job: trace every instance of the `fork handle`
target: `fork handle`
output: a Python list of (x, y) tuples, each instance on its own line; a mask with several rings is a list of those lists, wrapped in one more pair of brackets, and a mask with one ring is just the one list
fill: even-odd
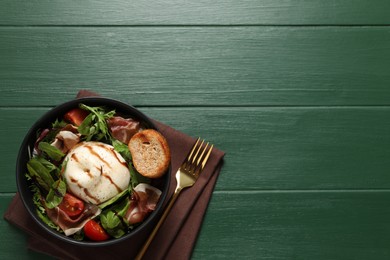
[(177, 189), (170, 199), (169, 203), (164, 211), (164, 212), (157, 224), (151, 233), (141, 249), (135, 258), (135, 260), (141, 260), (144, 255), (150, 244), (154, 238), (157, 232), (166, 218), (175, 202), (181, 190), (182, 189)]

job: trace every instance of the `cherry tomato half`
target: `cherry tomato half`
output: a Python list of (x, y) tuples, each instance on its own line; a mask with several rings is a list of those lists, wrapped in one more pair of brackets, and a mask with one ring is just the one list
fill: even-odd
[(97, 241), (103, 241), (109, 239), (109, 236), (99, 223), (94, 220), (91, 219), (85, 224), (84, 229), (85, 236), (92, 240)]
[(74, 218), (78, 216), (83, 212), (84, 208), (84, 202), (81, 200), (68, 193), (66, 193), (62, 201), (59, 205), (59, 208), (65, 212), (69, 217)]
[(67, 121), (72, 123), (77, 126), (81, 125), (81, 124), (86, 117), (88, 116), (89, 112), (80, 108), (75, 108), (69, 111), (64, 115), (64, 119)]

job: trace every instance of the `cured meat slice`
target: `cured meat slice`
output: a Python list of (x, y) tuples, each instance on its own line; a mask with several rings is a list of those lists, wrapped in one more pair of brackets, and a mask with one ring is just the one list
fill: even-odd
[(85, 206), (84, 211), (75, 219), (70, 218), (63, 210), (58, 207), (58, 206), (52, 209), (45, 208), (49, 218), (63, 230), (66, 236), (69, 236), (74, 234), (83, 228), (86, 223), (91, 219), (95, 217), (101, 213), (101, 209), (95, 205), (86, 202)]
[(70, 131), (65, 130), (61, 130), (56, 136), (54, 142), (50, 145), (53, 145), (64, 153), (66, 153), (73, 148), (76, 144), (80, 142), (80, 134), (76, 134)]
[(161, 191), (158, 189), (148, 184), (142, 183), (137, 185), (134, 189), (130, 203), (130, 206), (125, 216), (126, 220), (131, 224), (142, 222), (145, 218), (150, 212), (154, 211), (157, 204), (161, 195)]
[(125, 119), (125, 118), (119, 116), (115, 116), (107, 120), (108, 125), (110, 130), (113, 137), (123, 143), (128, 144), (128, 143), (132, 136), (140, 130), (140, 125), (139, 121), (129, 118)]

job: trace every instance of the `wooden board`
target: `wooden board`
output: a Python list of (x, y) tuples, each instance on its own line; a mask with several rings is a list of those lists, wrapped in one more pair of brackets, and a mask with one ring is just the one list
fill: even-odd
[(1, 217), (0, 222), (0, 229), (3, 235), (0, 238), (0, 258), (5, 260), (10, 259), (14, 259), (16, 258), (20, 260), (30, 259), (38, 259), (42, 260), (53, 259), (49, 257), (26, 249), (27, 238), (26, 234), (17, 228), (5, 221), (2, 216), (3, 216), (14, 195), (13, 193), (6, 193), (5, 195), (3, 191), (0, 197), (0, 213)]
[(248, 0), (244, 1), (228, 0), (214, 1), (200, 0), (196, 1), (162, 0), (155, 1), (139, 0), (134, 1), (118, 0), (109, 1), (93, 0), (80, 1), (42, 0), (38, 1), (20, 0), (6, 0), (0, 2), (0, 25), (88, 25), (92, 26), (99, 25), (103, 26), (112, 25), (183, 25), (272, 25), (351, 25), (360, 24), (388, 25), (390, 21), (388, 14), (390, 6), (389, 2), (385, 0), (346, 0), (342, 1), (298, 0), (287, 1), (283, 0)]
[[(258, 259), (357, 259), (388, 259), (390, 255), (390, 250), (387, 242), (390, 213), (388, 202), (390, 198), (390, 192), (350, 192), (346, 191), (332, 192), (264, 192), (259, 191), (247, 192), (228, 192), (220, 191), (213, 195), (192, 259), (253, 259), (254, 255)], [(3, 221), (0, 227), (7, 236), (0, 236), (0, 259), (11, 259), (17, 251), (19, 259), (50, 259), (25, 250), (25, 237), (16, 229)], [(5, 207), (11, 200), (11, 195), (0, 196), (0, 214), (4, 213)]]
[[(194, 137), (199, 136), (211, 141), (218, 147), (226, 152), (224, 169), (218, 181), (216, 190), (309, 190), (318, 189), (322, 190), (335, 189), (388, 189), (390, 178), (388, 171), (390, 167), (390, 152), (388, 148), (390, 144), (390, 123), (387, 119), (390, 112), (389, 107), (357, 107), (275, 108), (144, 108), (140, 110), (152, 117)], [(15, 192), (14, 175), (16, 155), (21, 141), (32, 123), (48, 109), (38, 108), (0, 108), (0, 144), (0, 154), (0, 163), (7, 174), (0, 175), (0, 191)], [(194, 121), (198, 127), (194, 129)]]
[(29, 28), (0, 28), (0, 41), (4, 44), (0, 51), (0, 85), (2, 92), (1, 106), (52, 106), (74, 97), (76, 90), (82, 88), (97, 90), (103, 95), (126, 100), (136, 106), (275, 106), (361, 105), (389, 105), (390, 95), (388, 61), (390, 54), (390, 29), (386, 27), (310, 27), (306, 28), (276, 27), (141, 27), (134, 28), (120, 27), (61, 27)]
[[(51, 107), (73, 98), (79, 89), (86, 88), (135, 105), (148, 115), (192, 136), (202, 136), (226, 152), (225, 163), (219, 177), (192, 259), (390, 259), (388, 236), (390, 230), (389, 189), (390, 149), (389, 124), (390, 94), (389, 82), (390, 32), (389, 1), (381, 0), (310, 1), (306, 0), (187, 1), (165, 0), (107, 1), (5, 0), (0, 2), (0, 162), (3, 168), (0, 177), (0, 215), (4, 213), (16, 190), (14, 171), (17, 152), (24, 135), (35, 120)], [(26, 248), (27, 236), (3, 220), (0, 224), (0, 259), (51, 259)]]
[(390, 255), (388, 240), (390, 210), (387, 205), (390, 198), (390, 192), (363, 192), (334, 191), (330, 192), (217, 192), (214, 196), (194, 253), (194, 259), (301, 259), (388, 259)]

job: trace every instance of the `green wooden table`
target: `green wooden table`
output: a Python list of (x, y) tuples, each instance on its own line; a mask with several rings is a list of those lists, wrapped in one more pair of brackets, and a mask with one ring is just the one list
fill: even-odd
[[(225, 163), (210, 204), (192, 259), (390, 259), (390, 34), (390, 1), (348, 0), (343, 1), (297, 0), (145, 1), (117, 1), (3, 0), (0, 4), (0, 163), (2, 170), (0, 177), (0, 214), (4, 213), (16, 191), (15, 170), (16, 155), (22, 139), (33, 122), (53, 106), (73, 98), (79, 88), (85, 88), (132, 104), (150, 116), (192, 136), (202, 136), (226, 152)], [(0, 224), (0, 259), (47, 259), (26, 248), (26, 235), (1, 219)]]

